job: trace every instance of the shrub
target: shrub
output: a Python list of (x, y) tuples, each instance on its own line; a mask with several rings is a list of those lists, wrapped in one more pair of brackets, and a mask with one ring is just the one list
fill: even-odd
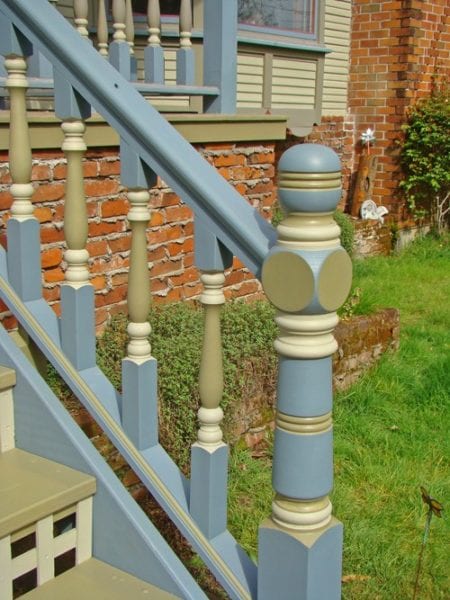
[(432, 228), (439, 234), (447, 226), (450, 211), (450, 89), (434, 92), (431, 97), (420, 101), (411, 108), (406, 125), (404, 125), (404, 140), (401, 147), (400, 160), (404, 172), (405, 178), (400, 185), (405, 194), (410, 208), (417, 217), (429, 215)]

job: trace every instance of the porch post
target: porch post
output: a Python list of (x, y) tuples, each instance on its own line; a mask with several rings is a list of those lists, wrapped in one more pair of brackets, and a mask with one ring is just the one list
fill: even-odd
[(279, 197), (286, 216), (278, 227), (278, 243), (270, 252), (263, 265), (262, 280), (266, 294), (277, 310), (276, 321), (280, 329), (274, 346), (279, 354), (279, 365), (273, 475), (275, 494), (271, 517), (260, 526), (259, 538), (258, 600), (290, 600), (295, 597), (305, 600), (338, 600), (341, 596), (342, 524), (333, 517), (329, 496), (333, 483), (332, 416), (332, 379), (331, 356), (338, 347), (332, 333), (338, 321), (336, 313), (350, 291), (352, 268), (350, 258), (340, 245), (339, 229), (332, 216), (341, 194), (340, 160), (333, 151), (323, 146), (312, 144), (300, 144), (286, 151), (279, 162)]
[(219, 96), (211, 98), (206, 97), (204, 101), (204, 112), (228, 114), (236, 114), (236, 82), (237, 60), (237, 0), (204, 0), (204, 36), (203, 51), (204, 85), (209, 86), (217, 86), (220, 90)]

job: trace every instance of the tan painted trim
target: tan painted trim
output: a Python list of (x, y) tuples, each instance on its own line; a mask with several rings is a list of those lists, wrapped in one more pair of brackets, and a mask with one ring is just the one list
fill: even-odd
[[(180, 114), (166, 116), (167, 120), (191, 143), (209, 143), (252, 141), (250, 142), (283, 140), (286, 138), (287, 120), (286, 115), (192, 115)], [(63, 137), (60, 127), (60, 121), (50, 113), (36, 111), (28, 115), (32, 150), (60, 149), (63, 141)], [(85, 141), (89, 149), (96, 147), (117, 147), (119, 143), (119, 136), (99, 115), (95, 115), (86, 122)], [(0, 151), (8, 150), (9, 142), (9, 111), (0, 111)]]

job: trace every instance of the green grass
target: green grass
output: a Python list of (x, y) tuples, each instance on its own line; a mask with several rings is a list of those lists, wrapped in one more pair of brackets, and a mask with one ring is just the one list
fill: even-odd
[[(421, 484), (449, 510), (450, 504), (450, 249), (448, 241), (428, 238), (416, 243), (401, 254), (393, 257), (369, 259), (355, 264), (355, 287), (361, 288), (361, 300), (354, 312), (366, 312), (386, 306), (399, 308), (401, 317), (401, 344), (398, 353), (386, 355), (374, 369), (348, 391), (337, 396), (335, 402), (335, 489), (333, 496), (334, 513), (345, 524), (344, 574), (357, 576), (343, 586), (344, 599), (412, 599), (414, 577), (426, 513), (419, 490)], [(230, 529), (252, 555), (256, 555), (257, 526), (271, 511), (270, 452), (255, 460), (249, 451), (236, 449), (231, 456)], [(425, 551), (419, 598), (434, 599), (450, 599), (450, 523), (446, 510), (443, 519), (433, 518), (430, 538)]]

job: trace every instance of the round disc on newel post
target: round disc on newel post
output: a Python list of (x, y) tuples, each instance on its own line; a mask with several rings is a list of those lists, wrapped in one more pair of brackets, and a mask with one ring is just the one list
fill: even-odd
[(263, 264), (262, 283), (267, 296), (277, 310), (276, 321), (280, 330), (274, 345), (279, 355), (276, 422), (272, 481), (275, 492), (271, 517), (260, 526), (259, 545), (258, 600), (301, 598), (305, 600), (337, 600), (341, 597), (342, 526), (333, 516), (329, 495), (333, 486), (332, 383), (331, 357), (338, 347), (332, 333), (338, 321), (336, 310), (343, 304), (351, 288), (352, 266), (350, 258), (340, 244), (340, 230), (332, 215), (341, 197), (341, 167), (339, 158), (333, 150), (317, 144), (300, 144), (289, 149), (281, 157), (278, 168), (279, 201), (285, 216), (277, 227), (278, 242), (270, 251)]

